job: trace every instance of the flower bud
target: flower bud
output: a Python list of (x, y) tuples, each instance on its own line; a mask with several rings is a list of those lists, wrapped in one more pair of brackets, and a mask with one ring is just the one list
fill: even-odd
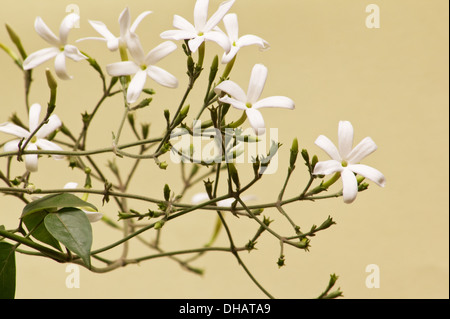
[(209, 79), (209, 83), (212, 84), (216, 76), (218, 69), (218, 56), (216, 55), (213, 60), (210, 70)]
[(165, 161), (163, 162), (158, 163), (158, 165), (160, 169), (164, 169), (164, 171), (167, 167), (168, 165)]
[(164, 189), (164, 197), (166, 201), (169, 201), (170, 197), (170, 194), (171, 190), (169, 186), (167, 185), (169, 184), (165, 184)]
[(149, 129), (150, 125), (148, 124), (141, 124), (142, 137), (145, 139), (147, 138), (149, 133)]
[(228, 163), (228, 167), (231, 178), (238, 190), (240, 187), (240, 183), (238, 173), (236, 168), (234, 164), (232, 163)]
[(306, 149), (302, 149), (301, 154), (307, 166), (311, 165), (310, 164), (309, 159), (309, 155), (307, 150)]
[(157, 222), (154, 224), (154, 229), (161, 229), (164, 225), (165, 221), (164, 223), (164, 220), (161, 220)]
[(193, 56), (188, 56), (187, 61), (187, 66), (188, 74), (189, 76), (193, 76), (194, 72), (195, 63), (192, 57)]
[(290, 166), (292, 170), (294, 168), (298, 153), (298, 142), (297, 138), (294, 138), (290, 151)]
[(24, 49), (20, 39), (19, 37), (14, 31), (8, 24), (5, 24), (8, 34), (11, 40), (15, 45), (19, 51), (20, 54), (23, 59), (26, 59), (27, 55)]
[(47, 82), (50, 89), (50, 100), (48, 104), (47, 112), (47, 116), (48, 116), (53, 113), (54, 109), (55, 109), (57, 85), (56, 81), (52, 75), (50, 69), (47, 68), (45, 73), (46, 73)]
[(315, 166), (318, 162), (319, 161), (317, 155), (314, 155), (311, 161), (311, 170), (313, 171)]

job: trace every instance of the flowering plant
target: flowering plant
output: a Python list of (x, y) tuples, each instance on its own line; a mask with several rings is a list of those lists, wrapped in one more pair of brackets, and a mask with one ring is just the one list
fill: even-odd
[[(6, 161), (0, 170), (1, 192), (24, 203), (17, 226), (12, 230), (0, 225), (0, 298), (15, 297), (15, 254), (20, 253), (49, 258), (61, 263), (73, 263), (95, 272), (105, 272), (156, 258), (169, 257), (188, 271), (201, 275), (203, 271), (193, 265), (194, 261), (213, 251), (227, 252), (234, 256), (251, 281), (269, 298), (274, 297), (252, 273), (240, 256), (244, 252), (254, 252), (258, 246), (258, 240), (264, 233), (281, 244), (276, 265), (285, 266), (284, 246), (288, 245), (299, 250), (308, 250), (313, 237), (335, 224), (331, 216), (305, 230), (288, 211), (287, 206), (295, 202), (310, 202), (341, 197), (345, 203), (353, 203), (358, 193), (368, 188), (367, 179), (383, 187), (386, 180), (380, 171), (359, 162), (378, 148), (371, 138), (365, 138), (353, 149), (353, 127), (349, 121), (339, 121), (338, 148), (325, 136), (319, 136), (315, 143), (332, 158), (322, 161), (305, 149), (300, 149), (298, 139), (293, 137), (283, 184), (272, 200), (254, 203), (260, 200), (251, 190), (258, 183), (264, 183), (264, 176), (278, 171), (278, 153), (281, 143), (271, 139), (269, 149), (265, 148), (270, 119), (263, 119), (262, 108), (282, 108), (281, 112), (297, 112), (294, 100), (284, 95), (264, 97), (263, 92), (268, 74), (268, 67), (255, 61), (246, 93), (232, 77), (232, 70), (238, 66), (237, 58), (240, 49), (251, 45), (267, 51), (269, 43), (261, 37), (250, 34), (239, 37), (237, 14), (230, 12), (235, 0), (224, 1), (208, 19), (209, 0), (197, 0), (194, 9), (194, 24), (177, 14), (173, 18), (173, 29), (159, 34), (163, 41), (146, 54), (137, 29), (142, 20), (152, 13), (145, 10), (132, 24), (129, 9), (125, 8), (119, 17), (120, 36), (116, 37), (102, 21), (89, 20), (90, 25), (99, 35), (80, 39), (68, 45), (68, 35), (80, 18), (75, 12), (67, 15), (61, 23), (58, 38), (39, 16), (35, 20), (35, 30), (51, 47), (27, 54), (18, 35), (7, 25), (7, 30), (17, 51), (0, 42), (0, 47), (10, 56), (24, 74), (28, 127), (16, 114), (0, 125), (0, 157)], [(64, 81), (64, 85), (74, 78), (67, 73), (66, 62), (83, 63), (87, 62), (100, 77), (102, 88), (101, 97), (92, 110), (81, 115), (81, 131), (75, 133), (72, 121), (57, 116), (58, 109), (63, 108), (57, 101), (58, 81)], [(200, 210), (208, 211), (218, 216), (211, 238), (200, 248), (182, 247), (167, 252), (159, 239), (171, 222)], [(157, 97), (153, 85), (179, 93), (180, 81), (169, 71), (156, 65), (178, 49), (183, 50), (186, 61), (172, 67), (186, 67), (187, 83), (178, 106), (164, 110), (154, 105), (152, 112), (163, 115), (165, 120), (163, 132), (150, 134), (149, 124), (137, 124), (138, 115)], [(105, 101), (117, 95), (123, 95), (120, 105), (122, 115), (108, 147), (94, 148), (88, 146), (87, 139), (93, 128), (101, 129), (101, 125), (92, 125)], [(68, 180), (64, 188), (48, 188), (49, 179), (43, 182), (35, 178), (39, 161), (52, 161), (45, 156), (67, 161), (69, 169), (83, 172), (84, 185)], [(146, 191), (135, 193), (130, 191), (137, 169), (144, 165), (147, 178), (152, 179), (155, 170), (169, 170), (178, 165), (181, 169), (181, 182), (166, 181), (159, 194), (148, 195)], [(42, 106), (37, 103), (30, 105), (29, 100), (33, 72), (42, 72), (44, 63), (53, 58), (55, 78), (50, 68), (45, 69), (50, 97), (44, 118), (40, 117)], [(103, 222), (114, 228), (122, 230), (122, 237), (106, 246), (95, 248), (95, 234), (91, 222)], [(118, 61), (103, 66), (88, 53), (77, 47), (89, 47), (89, 40), (103, 41), (111, 54), (118, 51)], [(299, 152), (307, 170), (308, 178), (298, 194), (290, 199), (284, 196), (297, 165)], [(236, 242), (229, 222), (230, 218), (251, 220), (255, 226), (248, 228), (247, 242)], [(290, 233), (281, 233), (270, 226), (274, 220), (265, 214), (272, 209), (290, 224)], [(137, 238), (155, 253), (129, 258), (128, 248)], [(131, 170), (124, 175), (124, 168), (112, 160), (107, 161), (108, 173), (98, 162), (100, 153), (131, 162)], [(203, 75), (206, 82), (204, 101), (188, 101), (192, 90)], [(324, 292), (318, 298), (335, 298), (342, 295), (340, 288), (333, 290), (337, 276), (332, 274)], [(224, 52), (212, 58), (209, 72), (205, 65), (208, 45), (218, 45)], [(116, 247), (123, 247), (123, 253), (115, 260), (106, 259), (103, 254)], [(228, 247), (215, 246), (220, 230), (225, 230)], [(186, 200), (186, 191), (201, 186), (204, 191)], [(338, 179), (342, 180), (343, 189), (326, 193)], [(125, 143), (122, 132), (128, 128), (135, 138)], [(102, 200), (102, 209), (88, 200), (88, 196)], [(133, 202), (145, 203), (147, 211), (135, 209)], [(238, 119), (230, 112), (231, 106), (242, 113)], [(142, 238), (143, 233), (154, 236), (152, 242)], [(252, 129), (244, 131), (247, 120)], [(209, 141), (207, 148), (201, 144), (205, 139)], [(173, 191), (181, 184), (181, 191)], [(244, 163), (245, 154), (250, 160)], [(223, 23), (225, 32), (219, 27)]]

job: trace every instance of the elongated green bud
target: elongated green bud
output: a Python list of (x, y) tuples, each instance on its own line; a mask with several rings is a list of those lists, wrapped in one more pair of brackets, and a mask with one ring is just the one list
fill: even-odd
[(57, 87), (57, 83), (51, 72), (49, 68), (47, 68), (45, 73), (46, 73), (47, 82), (50, 89), (50, 100), (48, 104), (47, 112), (47, 116), (48, 115), (52, 114), (56, 106), (56, 97)]
[(319, 161), (317, 155), (314, 155), (311, 161), (311, 170), (313, 171), (315, 166), (318, 162)]
[(295, 165), (296, 159), (297, 161), (298, 149), (298, 142), (297, 138), (294, 138), (290, 151), (290, 168), (293, 169)]
[(189, 111), (190, 105), (186, 105), (186, 106), (182, 108), (180, 112), (176, 118), (173, 124), (173, 127), (176, 127), (178, 125), (186, 118)]
[(218, 69), (218, 56), (216, 55), (213, 60), (210, 70), (209, 79), (209, 83), (212, 84), (216, 76)]
[(164, 197), (166, 201), (169, 201), (170, 197), (170, 194), (171, 190), (169, 186), (167, 185), (169, 184), (165, 184), (164, 189)]
[(11, 27), (7, 24), (5, 24), (8, 34), (11, 40), (15, 45), (19, 51), (20, 54), (23, 59), (26, 59), (27, 55), (24, 49), (20, 39), (19, 37)]
[(145, 140), (148, 137), (149, 133), (150, 124), (146, 123), (142, 123), (141, 126), (142, 136)]
[(240, 188), (240, 183), (238, 173), (236, 168), (234, 164), (232, 163), (228, 163), (229, 172), (232, 179), (232, 180), (238, 189)]

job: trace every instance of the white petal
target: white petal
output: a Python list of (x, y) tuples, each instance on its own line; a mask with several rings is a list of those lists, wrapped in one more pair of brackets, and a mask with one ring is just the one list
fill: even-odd
[(63, 188), (66, 189), (76, 189), (78, 187), (78, 183), (74, 182), (68, 182), (68, 184), (67, 182)]
[(122, 12), (119, 17), (120, 33), (121, 38), (124, 39), (124, 37), (126, 37), (129, 32), (131, 24), (131, 19), (128, 7), (122, 11)]
[(197, 193), (192, 197), (191, 202), (194, 204), (198, 204), (209, 200), (209, 195), (208, 197), (207, 193)]
[(64, 50), (64, 52), (65, 56), (75, 61), (79, 61), (87, 59), (87, 57), (80, 52), (77, 47), (76, 47), (72, 45), (65, 45)]
[(45, 62), (53, 58), (59, 53), (60, 53), (60, 50), (54, 47), (50, 47), (52, 48), (47, 48), (39, 50), (33, 53), (28, 56), (27, 57), (23, 63), (23, 69), (26, 70), (32, 69)]
[(247, 101), (253, 104), (253, 103), (257, 102), (261, 95), (262, 91), (263, 91), (267, 76), (268, 71), (266, 67), (261, 64), (257, 64), (253, 67), (252, 71), (248, 89), (247, 94)]
[(139, 37), (134, 33), (130, 33), (128, 37), (127, 38), (127, 46), (129, 50), (130, 53), (135, 60), (138, 64), (144, 64), (145, 62), (145, 56)]
[(358, 187), (356, 178), (353, 172), (349, 169), (345, 169), (341, 171), (341, 175), (343, 186), (343, 198), (344, 202), (348, 204), (353, 202), (356, 198), (358, 191)]
[(147, 72), (148, 76), (161, 85), (167, 87), (171, 88), (175, 88), (178, 87), (178, 82), (177, 78), (168, 72), (161, 68), (156, 66), (148, 66), (147, 68)]
[(353, 172), (365, 177), (379, 185), (379, 186), (384, 187), (386, 182), (384, 176), (381, 172), (376, 169), (366, 165), (360, 164), (353, 164), (348, 166), (349, 169), (353, 171)]
[(219, 98), (219, 101), (223, 102), (221, 103), (229, 104), (236, 108), (244, 111), (248, 109), (245, 103), (243, 102), (227, 96), (226, 96)]
[(145, 11), (139, 15), (135, 20), (131, 26), (130, 28), (130, 32), (135, 32), (138, 26), (144, 18), (148, 15), (152, 13), (152, 11)]
[(357, 145), (355, 147), (348, 155), (347, 159), (350, 164), (354, 164), (358, 163), (363, 159), (372, 153), (377, 149), (377, 147), (373, 140), (369, 137), (366, 137)]
[(29, 112), (29, 129), (31, 134), (38, 126), (40, 122), (39, 120), (41, 111), (41, 105), (37, 103), (35, 103), (30, 107)]
[(65, 55), (62, 51), (62, 53), (57, 54), (54, 62), (55, 68), (55, 72), (59, 78), (65, 80), (69, 80), (73, 78), (72, 76), (68, 75), (66, 68), (66, 64)]
[(61, 44), (60, 40), (48, 27), (41, 18), (42, 17), (37, 17), (35, 20), (35, 29), (36, 31), (45, 41), (54, 46), (57, 47)]
[(207, 20), (208, 8), (209, 0), (197, 0), (194, 9), (194, 21), (195, 29), (198, 31), (202, 31), (205, 25)]
[(173, 26), (178, 29), (192, 33), (196, 34), (196, 31), (194, 26), (184, 18), (178, 15), (174, 15), (173, 22)]
[(117, 38), (112, 34), (104, 23), (100, 21), (97, 21), (89, 20), (89, 22), (94, 29), (108, 41), (112, 39), (113, 39)]
[(102, 213), (98, 212), (92, 212), (85, 210), (82, 211), (86, 214), (86, 215), (90, 223), (93, 223), (98, 221), (102, 219), (103, 215)]
[(121, 61), (123, 62), (118, 62), (107, 65), (106, 68), (108, 74), (115, 77), (120, 76), (131, 75), (136, 73), (140, 70), (142, 70), (140, 68), (135, 62), (131, 61)]
[(338, 151), (338, 150), (331, 140), (326, 137), (327, 136), (321, 135), (316, 139), (315, 144), (318, 146), (323, 150), (334, 160), (341, 162), (342, 160)]
[(199, 46), (205, 41), (205, 37), (203, 36), (197, 36), (189, 40), (188, 44), (189, 48), (192, 52), (196, 52)]
[(147, 73), (147, 72), (143, 70), (139, 70), (135, 75), (131, 81), (130, 81), (127, 92), (127, 99), (128, 103), (132, 103), (136, 102), (140, 95), (144, 87), (146, 81)]
[(215, 42), (224, 49), (225, 52), (229, 52), (231, 48), (231, 44), (229, 39), (223, 32), (215, 31), (209, 31), (204, 34), (204, 36), (206, 40)]
[[(38, 155), (36, 154), (29, 154), (24, 156), (25, 158), (25, 163), (26, 169), (30, 172), (36, 172), (38, 169)], [(27, 151), (33, 151), (37, 150), (37, 146), (33, 143), (29, 143), (26, 148)]]
[(314, 168), (313, 174), (316, 175), (327, 175), (342, 171), (343, 167), (342, 167), (341, 163), (335, 160), (328, 160), (326, 161), (321, 161), (317, 163), (316, 164)]
[(4, 148), (4, 152), (15, 152), (19, 150), (19, 146), (18, 146), (21, 140), (20, 139), (16, 139), (5, 143)]
[(13, 135), (20, 138), (28, 138), (28, 137), (30, 134), (30, 132), (29, 132), (23, 128), (15, 124), (8, 122), (0, 124), (0, 132), (1, 132)]
[(40, 138), (44, 138), (55, 131), (57, 129), (62, 125), (62, 123), (58, 116), (56, 114), (52, 114), (49, 118), (48, 122), (42, 126), (38, 132), (36, 133), (36, 137)]
[(160, 44), (149, 52), (145, 58), (145, 63), (148, 65), (153, 65), (157, 63), (157, 62), (171, 53), (177, 49), (177, 48), (176, 44), (170, 41), (167, 41)]
[(227, 33), (229, 37), (231, 42), (234, 42), (238, 40), (239, 31), (237, 15), (233, 13), (224, 16), (223, 21)]
[(338, 135), (339, 151), (342, 159), (347, 159), (348, 154), (351, 152), (353, 145), (353, 132), (354, 132), (352, 124), (348, 121), (340, 121), (339, 124), (338, 131)]
[(210, 18), (207, 22), (203, 29), (204, 32), (207, 32), (213, 29), (223, 18), (228, 12), (231, 8), (235, 1), (236, 0), (231, 0), (221, 3), (221, 4), (218, 9)]
[(273, 97), (268, 97), (258, 101), (257, 102), (253, 104), (253, 108), (282, 108), (291, 109), (291, 110), (295, 108), (295, 104), (293, 100), (287, 97), (283, 96), (271, 96)]
[(239, 101), (244, 103), (244, 105), (247, 101), (247, 97), (245, 93), (239, 85), (234, 82), (230, 80), (227, 80), (223, 82), (216, 86), (214, 90), (216, 94), (220, 94), (220, 92), (225, 92)]
[(191, 39), (197, 36), (198, 35), (194, 32), (182, 30), (167, 30), (169, 31), (165, 31), (160, 34), (160, 37), (164, 39), (177, 40), (187, 39)]
[(268, 42), (261, 38), (257, 36), (253, 35), (245, 35), (243, 36), (237, 40), (236, 45), (240, 47), (243, 47), (253, 45), (258, 45), (260, 48), (260, 50), (266, 50), (270, 48), (270, 46)]
[(63, 20), (60, 26), (59, 33), (60, 39), (60, 43), (62, 44), (66, 44), (69, 32), (78, 22), (80, 19), (79, 15), (75, 13), (69, 13)]
[(262, 114), (258, 110), (251, 108), (247, 108), (246, 113), (249, 121), (256, 135), (261, 135), (265, 133), (265, 125), (264, 120)]
[(232, 45), (228, 53), (226, 52), (225, 51), (222, 57), (221, 62), (222, 64), (226, 64), (230, 62), (236, 55), (238, 52), (240, 48), (238, 46), (234, 46)]
[[(38, 147), (43, 150), (52, 151), (63, 151), (63, 149), (58, 145), (52, 142), (45, 139), (38, 138), (35, 144)], [(64, 158), (64, 156), (62, 155), (55, 155), (57, 154), (51, 156), (56, 160), (60, 160)]]

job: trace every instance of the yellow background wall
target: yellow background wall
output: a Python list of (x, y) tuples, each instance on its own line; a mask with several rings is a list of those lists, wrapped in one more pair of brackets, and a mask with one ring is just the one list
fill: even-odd
[[(303, 230), (322, 222), (330, 214), (338, 224), (313, 238), (309, 253), (286, 248), (286, 266), (278, 270), (279, 243), (266, 233), (258, 242), (258, 250), (241, 256), (265, 288), (278, 298), (310, 298), (318, 296), (325, 287), (332, 272), (340, 276), (338, 283), (347, 298), (448, 298), (448, 175), (448, 0), (366, 1), (237, 0), (231, 11), (238, 14), (241, 34), (255, 34), (269, 41), (271, 49), (263, 54), (254, 47), (241, 49), (231, 78), (245, 88), (254, 63), (264, 63), (270, 71), (263, 96), (286, 95), (296, 102), (296, 111), (263, 109), (267, 127), (279, 128), (279, 140), (285, 145), (280, 149), (279, 172), (264, 178), (253, 190), (259, 202), (276, 198), (285, 176), (292, 137), (297, 137), (301, 147), (323, 159), (328, 158), (313, 142), (321, 133), (336, 141), (338, 120), (350, 120), (355, 128), (355, 143), (370, 135), (377, 144), (379, 149), (363, 162), (384, 172), (388, 183), (384, 189), (373, 184), (350, 205), (344, 204), (341, 198), (311, 203), (293, 203), (285, 208)], [(81, 268), (80, 288), (67, 289), (66, 284), (66, 265), (17, 254), (17, 298), (261, 298), (266, 297), (251, 282), (231, 254), (212, 252), (194, 264), (206, 271), (202, 277), (186, 272), (171, 260), (157, 259), (104, 274), (93, 274)], [(172, 28), (172, 16), (177, 13), (192, 22), (194, 0), (101, 1), (1, 1), (0, 8), (0, 23), (7, 23), (19, 34), (28, 54), (48, 45), (34, 32), (34, 18), (39, 15), (56, 33), (69, 3), (80, 7), (81, 28), (72, 30), (69, 37), (70, 41), (86, 36), (98, 36), (88, 23), (88, 19), (104, 21), (113, 33), (118, 33), (118, 15), (128, 5), (133, 19), (145, 9), (153, 12), (137, 30), (146, 51), (160, 43), (159, 33)], [(74, 132), (81, 128), (80, 113), (93, 108), (101, 93), (98, 77), (87, 64), (67, 61), (68, 72), (74, 76), (73, 81), (59, 82), (57, 113)], [(184, 91), (186, 83), (184, 55), (181, 48), (157, 64), (177, 76), (181, 87), (175, 91), (148, 82), (158, 92), (154, 100), (138, 119), (152, 124), (151, 134), (158, 136), (163, 124), (162, 109), (174, 110)], [(163, 247), (168, 250), (201, 246), (208, 239), (215, 219), (213, 212), (200, 211), (167, 225), (162, 237)], [(21, 73), (4, 52), (0, 52), (0, 122), (5, 122), (14, 111), (26, 122)], [(161, 171), (150, 161), (143, 165), (130, 192), (160, 198), (163, 184), (168, 181), (174, 191), (180, 190), (178, 167), (173, 164), (165, 171)], [(92, 125), (96, 133), (88, 141), (91, 148), (110, 146), (111, 132), (117, 128), (122, 111), (121, 96), (107, 102)], [(81, 173), (67, 169), (67, 163), (43, 158), (33, 180), (40, 188), (59, 188), (69, 181), (84, 182)], [(30, 102), (45, 105), (49, 97), (43, 70), (54, 65), (49, 61), (35, 70)], [(0, 200), (0, 223), (9, 228), (16, 227), (22, 206), (12, 198), (2, 196)], [(97, 59), (103, 65), (118, 61), (118, 54), (109, 52), (101, 42), (82, 42), (78, 47)], [(257, 224), (231, 216), (226, 217), (238, 242), (244, 244), (255, 233)], [(96, 222), (93, 226), (95, 248), (101, 247), (119, 238), (120, 233)], [(296, 171), (288, 187), (286, 197), (295, 196), (303, 189), (308, 177), (299, 157)], [(380, 29), (367, 29), (365, 7), (371, 2), (380, 7), (381, 25)], [(368, 264), (377, 264), (380, 268), (380, 288), (368, 289), (365, 284)], [(202, 79), (188, 100), (192, 109), (203, 100)], [(275, 210), (266, 212), (276, 221), (272, 224), (277, 230), (290, 229)], [(221, 54), (217, 46), (209, 42), (205, 62), (207, 70), (214, 54)], [(111, 201), (101, 210), (112, 219), (116, 219), (117, 209)], [(151, 253), (137, 242), (130, 253), (135, 256)], [(0, 41), (13, 47), (4, 28), (0, 33)], [(222, 231), (217, 245), (228, 246), (227, 238)], [(185, 201), (202, 189), (200, 185), (187, 193)], [(132, 203), (137, 210), (145, 211), (148, 206), (143, 203)], [(129, 166), (127, 160), (116, 159), (125, 172)], [(210, 15), (221, 1), (210, 0)], [(21, 174), (23, 166), (13, 163), (14, 172)], [(101, 207), (101, 199), (91, 195), (90, 200)], [(126, 132), (121, 141), (129, 141), (133, 137)], [(9, 137), (5, 134), (0, 134), (1, 143)], [(116, 258), (120, 251), (116, 250), (109, 255)], [(0, 158), (2, 170), (7, 160)]]

